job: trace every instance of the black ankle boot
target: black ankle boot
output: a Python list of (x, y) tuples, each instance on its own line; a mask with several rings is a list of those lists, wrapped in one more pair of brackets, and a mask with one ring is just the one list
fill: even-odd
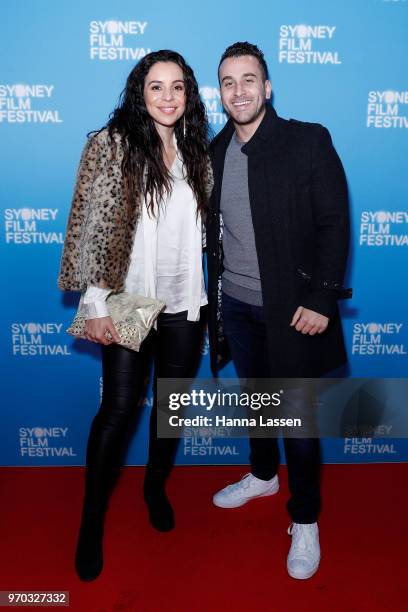
[(97, 578), (103, 569), (103, 541), (104, 519), (104, 512), (88, 512), (84, 510), (82, 516), (76, 552), (75, 565), (77, 573), (80, 579), (84, 581), (91, 581)]
[(163, 532), (171, 531), (175, 526), (174, 513), (165, 491), (165, 476), (160, 472), (149, 471), (146, 472), (144, 484), (144, 498), (148, 507), (150, 523), (156, 530)]

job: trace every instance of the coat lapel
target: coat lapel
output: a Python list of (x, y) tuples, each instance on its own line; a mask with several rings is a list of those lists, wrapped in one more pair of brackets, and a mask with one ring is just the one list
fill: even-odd
[(211, 201), (211, 206), (214, 211), (218, 212), (220, 208), (221, 191), (226, 151), (234, 132), (234, 127), (232, 122), (230, 119), (223, 129), (215, 138), (211, 144), (210, 153), (213, 168), (214, 180), (214, 184), (213, 195)]
[(254, 227), (263, 294), (264, 304), (275, 307), (282, 304), (282, 300), (279, 296), (290, 294), (292, 284), (288, 268), (291, 264), (291, 258), (287, 209), (290, 192), (290, 164), (287, 149), (287, 144), (275, 111), (271, 108), (268, 108), (263, 122), (254, 136), (243, 148), (243, 152), (248, 155), (248, 173), (249, 191), (252, 219)]

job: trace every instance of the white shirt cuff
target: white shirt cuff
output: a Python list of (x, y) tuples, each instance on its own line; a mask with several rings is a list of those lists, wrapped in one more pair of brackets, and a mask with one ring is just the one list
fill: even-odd
[(105, 317), (110, 316), (105, 300), (101, 300), (86, 304), (84, 304), (86, 317), (88, 319), (92, 319)]
[(106, 299), (111, 292), (112, 291), (108, 289), (104, 289), (97, 287), (93, 286), (89, 286), (85, 292), (83, 301), (85, 312), (86, 318), (89, 319), (100, 318), (109, 316), (109, 312), (106, 303)]

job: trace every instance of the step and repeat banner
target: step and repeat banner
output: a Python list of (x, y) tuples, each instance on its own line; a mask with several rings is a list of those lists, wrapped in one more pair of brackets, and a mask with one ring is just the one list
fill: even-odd
[[(89, 425), (99, 405), (102, 383), (98, 346), (73, 340), (65, 331), (75, 312), (79, 296), (57, 290), (57, 275), (77, 166), (87, 132), (102, 127), (116, 104), (128, 74), (137, 61), (152, 50), (171, 48), (183, 54), (195, 71), (214, 133), (227, 122), (220, 101), (216, 67), (225, 47), (241, 39), (256, 43), (264, 52), (269, 66), (276, 110), (282, 117), (322, 123), (329, 129), (346, 171), (351, 194), (352, 242), (346, 285), (354, 287), (354, 297), (341, 305), (350, 362), (345, 377), (398, 378), (407, 376), (408, 318), (407, 303), (408, 225), (407, 198), (408, 70), (408, 0), (274, 0), (193, 2), (80, 0), (12, 0), (2, 3), (0, 98), (1, 169), (1, 252), (3, 275), (0, 330), (3, 382), (1, 465), (83, 465)], [(407, 461), (407, 439), (355, 438), (323, 440), (324, 462)], [(248, 441), (215, 439), (211, 431), (193, 430), (181, 441), (177, 459), (180, 464), (248, 463)], [(127, 457), (127, 464), (143, 464), (146, 460), (148, 421), (152, 393), (134, 410), (139, 417)], [(210, 377), (208, 341), (204, 342), (200, 376)], [(227, 378), (236, 375), (231, 365), (221, 373)]]

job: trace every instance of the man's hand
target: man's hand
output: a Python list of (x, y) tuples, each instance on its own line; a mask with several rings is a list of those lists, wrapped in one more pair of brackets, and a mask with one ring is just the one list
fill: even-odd
[(295, 329), (303, 334), (315, 335), (317, 333), (321, 333), (325, 331), (328, 325), (329, 321), (327, 317), (309, 309), (299, 306), (296, 311), (289, 326), (295, 326)]
[[(87, 320), (85, 326), (85, 335), (88, 340), (106, 345), (109, 345), (115, 342), (119, 343), (121, 339), (115, 328), (112, 320), (110, 316), (97, 318)], [(105, 335), (105, 331), (109, 331), (113, 340), (109, 340)]]

